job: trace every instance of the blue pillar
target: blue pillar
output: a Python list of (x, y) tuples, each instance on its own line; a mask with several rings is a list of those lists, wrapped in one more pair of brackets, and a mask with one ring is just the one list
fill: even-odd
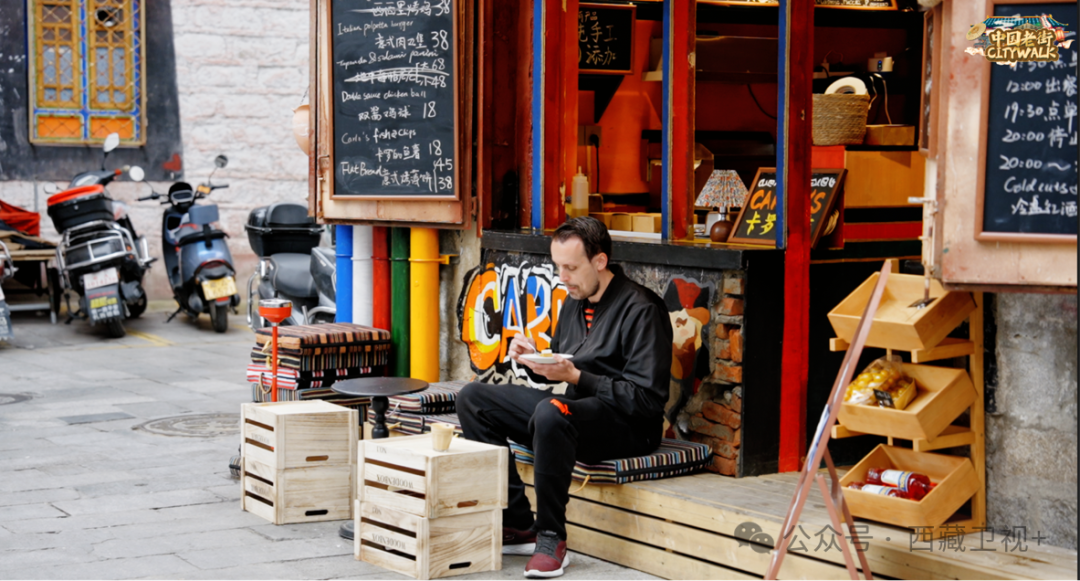
[(336, 312), (335, 322), (342, 323), (353, 323), (353, 307), (352, 303), (353, 297), (352, 287), (353, 281), (353, 265), (352, 261), (353, 247), (353, 228), (349, 226), (335, 226), (336, 230)]

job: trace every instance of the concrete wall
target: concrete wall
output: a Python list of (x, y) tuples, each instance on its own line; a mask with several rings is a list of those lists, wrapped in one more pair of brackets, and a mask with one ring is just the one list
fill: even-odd
[(1029, 543), (1040, 532), (1046, 539), (1042, 543), (1077, 549), (1077, 296), (1071, 295), (999, 294), (995, 298), (996, 346), (999, 374), (996, 390), (996, 413), (988, 414), (986, 431), (987, 463), (988, 525), (996, 529), (1026, 528)]
[[(285, 0), (258, 0), (224, 3), (214, 0), (172, 0), (176, 65), (185, 180), (194, 184), (202, 182), (213, 168), (213, 158), (221, 152), (231, 159), (228, 167), (215, 173), (214, 182), (229, 184), (229, 189), (216, 191), (210, 199), (221, 207), (221, 226), (230, 235), (229, 244), (243, 284), (256, 263), (243, 227), (250, 209), (283, 200), (307, 204), (307, 158), (296, 145), (291, 133), (292, 109), (301, 104), (308, 81), (308, 3)], [(160, 238), (161, 206), (150, 202), (134, 203), (134, 198), (149, 192), (143, 187), (119, 182), (109, 188), (114, 198), (129, 202), (136, 229), (148, 237), (152, 255), (161, 257)], [(68, 184), (0, 181), (0, 199), (33, 210), (37, 193), (37, 206), (42, 215), (42, 235), (54, 239), (59, 238), (45, 211), (47, 194)], [(147, 284), (152, 299), (172, 298), (160, 262), (153, 266)], [(165, 192), (170, 183), (153, 183), (155, 190)]]

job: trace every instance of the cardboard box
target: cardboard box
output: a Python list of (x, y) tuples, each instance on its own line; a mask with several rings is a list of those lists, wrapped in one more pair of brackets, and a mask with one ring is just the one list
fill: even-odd
[(864, 140), (864, 145), (891, 146), (911, 146), (915, 145), (915, 125), (902, 125), (894, 124), (892, 125), (867, 125)]
[(662, 230), (662, 214), (656, 213), (641, 213), (633, 215), (632, 226), (632, 231), (636, 232), (651, 233), (660, 233)]
[(613, 213), (611, 216), (611, 223), (609, 227), (610, 230), (627, 231), (633, 231), (633, 215), (625, 213)]
[(609, 230), (612, 229), (612, 218), (613, 214), (609, 212), (590, 212), (590, 216), (602, 222)]

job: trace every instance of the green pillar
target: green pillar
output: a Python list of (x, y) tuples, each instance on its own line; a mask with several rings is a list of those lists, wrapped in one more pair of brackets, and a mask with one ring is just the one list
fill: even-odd
[(390, 257), (391, 265), (391, 336), (392, 348), (390, 370), (390, 375), (397, 377), (408, 377), (410, 373), (410, 340), (409, 336), (410, 320), (410, 229), (402, 227), (393, 227), (391, 231)]

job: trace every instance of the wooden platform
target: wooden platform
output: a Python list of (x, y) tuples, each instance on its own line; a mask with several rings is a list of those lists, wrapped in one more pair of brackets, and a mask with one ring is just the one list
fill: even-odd
[[(773, 541), (777, 536), (796, 485), (797, 473), (735, 479), (707, 473), (655, 481), (620, 485), (591, 485), (572, 493), (567, 513), (569, 549), (669, 579), (739, 579), (762, 578), (768, 566)], [(980, 534), (963, 538), (964, 552), (940, 541), (913, 544), (911, 530), (857, 520), (857, 525), (865, 525), (867, 556), (875, 578), (926, 579), (1076, 579), (1077, 552), (1037, 544), (1030, 530), (1025, 552), (1017, 550), (1015, 541), (1006, 548), (1000, 534), (980, 546)], [(820, 493), (815, 486), (804, 511), (801, 531), (796, 531), (792, 547), (805, 550), (792, 550), (785, 559), (779, 579), (849, 579), (838, 545), (829, 545), (833, 535)], [(517, 464), (534, 504), (531, 466)], [(756, 542), (748, 542), (735, 536), (740, 526), (742, 537), (752, 536)], [(761, 529), (758, 537), (746, 534), (755, 531), (754, 524)]]

